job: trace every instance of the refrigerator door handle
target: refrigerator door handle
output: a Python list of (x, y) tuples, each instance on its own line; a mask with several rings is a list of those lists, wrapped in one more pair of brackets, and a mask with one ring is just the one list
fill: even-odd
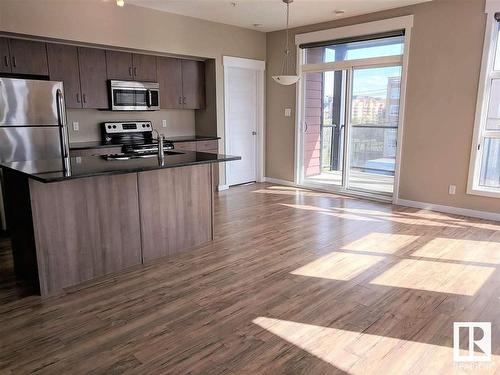
[(66, 117), (64, 101), (64, 97), (61, 89), (57, 89), (56, 94), (57, 109), (58, 123), (60, 127), (61, 144), (62, 152), (62, 158), (68, 158), (69, 154), (68, 136), (66, 126)]

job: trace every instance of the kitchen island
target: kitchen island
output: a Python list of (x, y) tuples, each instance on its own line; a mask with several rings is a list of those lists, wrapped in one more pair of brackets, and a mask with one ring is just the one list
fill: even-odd
[(239, 157), (187, 151), (183, 152), (166, 152), (164, 162), (155, 157), (121, 160), (106, 160), (103, 156), (74, 157), (63, 160), (43, 160), (27, 162), (2, 163), (7, 219), (12, 241), (15, 269), (18, 275), (32, 282), (43, 297), (61, 293), (65, 288), (136, 265), (181, 252), (213, 239), (213, 164), (241, 159)]

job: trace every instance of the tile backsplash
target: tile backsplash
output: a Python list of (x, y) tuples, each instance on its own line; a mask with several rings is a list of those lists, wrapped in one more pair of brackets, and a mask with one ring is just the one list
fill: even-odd
[[(124, 121), (145, 120), (152, 121), (154, 126), (159, 132), (169, 136), (174, 136), (195, 135), (195, 110), (165, 110), (146, 112), (119, 112), (103, 111), (88, 109), (67, 109), (67, 115), (68, 127), (70, 142), (79, 142), (96, 141), (101, 139), (100, 128), (100, 123), (108, 121)], [(73, 122), (79, 122), (79, 130), (74, 132), (73, 128)], [(162, 120), (167, 120), (167, 128), (162, 128)]]

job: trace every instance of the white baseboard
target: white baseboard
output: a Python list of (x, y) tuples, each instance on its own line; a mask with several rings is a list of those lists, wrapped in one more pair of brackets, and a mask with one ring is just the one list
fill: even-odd
[[(434, 211), (451, 214), (476, 218), (495, 221), (500, 221), (500, 213), (475, 210), (429, 203), (402, 199), (396, 199), (394, 204), (404, 206)], [(264, 177), (265, 182), (287, 186), (307, 188), (312, 189), (309, 187), (305, 187), (298, 185), (291, 181), (278, 179), (269, 177)], [(329, 192), (333, 194), (341, 194), (343, 193)], [(362, 199), (362, 196), (356, 196)]]
[(423, 202), (409, 200), (403, 199), (397, 199), (395, 204), (404, 206), (423, 209), (432, 211), (436, 211), (446, 213), (483, 219), (496, 221), (500, 221), (500, 213), (496, 213), (492, 212), (475, 210), (450, 206), (441, 205)]
[(229, 189), (229, 185), (218, 185), (217, 189), (219, 190), (217, 191), (223, 191)]

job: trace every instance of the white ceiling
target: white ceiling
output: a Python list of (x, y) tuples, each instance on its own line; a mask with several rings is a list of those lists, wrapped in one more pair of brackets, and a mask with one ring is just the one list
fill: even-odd
[[(125, 3), (193, 17), (243, 27), (263, 31), (270, 31), (284, 29), (286, 25), (285, 11), (287, 6), (280, 0), (125, 0)], [(290, 26), (294, 27), (358, 15), (424, 2), (432, 0), (294, 0), (290, 7)], [(346, 12), (340, 15), (334, 12), (341, 9)]]

